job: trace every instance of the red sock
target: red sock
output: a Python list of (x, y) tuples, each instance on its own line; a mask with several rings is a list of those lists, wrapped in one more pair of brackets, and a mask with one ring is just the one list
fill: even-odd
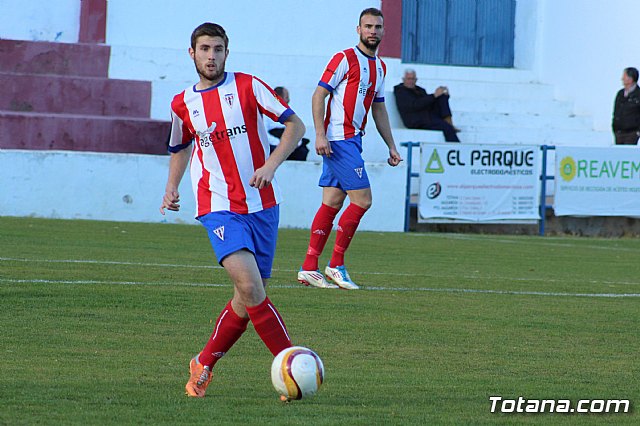
[(230, 300), (218, 317), (212, 335), (199, 356), (199, 362), (204, 365), (213, 366), (235, 343), (246, 330), (249, 319), (240, 317), (233, 311)]
[(322, 252), (327, 241), (333, 225), (333, 222), (339, 210), (326, 205), (322, 204), (316, 214), (312, 223), (311, 230), (311, 235), (307, 253), (303, 264), (302, 269), (306, 271), (314, 271), (318, 269), (318, 257)]
[(355, 204), (350, 203), (341, 216), (338, 224), (334, 249), (330, 262), (330, 267), (334, 267), (344, 265), (344, 254), (348, 247), (355, 233), (361, 219), (367, 210)]
[(285, 326), (284, 322), (275, 307), (267, 296), (263, 302), (256, 306), (251, 307), (247, 306), (246, 309), (256, 331), (260, 337), (274, 356), (284, 349), (292, 346), (292, 344)]

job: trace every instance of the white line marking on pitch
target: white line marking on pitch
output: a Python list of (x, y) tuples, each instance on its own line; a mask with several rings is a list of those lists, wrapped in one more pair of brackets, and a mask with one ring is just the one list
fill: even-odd
[[(519, 291), (501, 290), (481, 289), (431, 288), (419, 287), (415, 288), (395, 287), (362, 287), (361, 290), (366, 291), (388, 291), (411, 292), (429, 292), (452, 293), (486, 294), (509, 295), (538, 296), (567, 297), (619, 298), (640, 297), (640, 293), (576, 293), (554, 292)], [(105, 285), (148, 286), (177, 286), (200, 287), (231, 287), (231, 284), (202, 283), (174, 282), (151, 282), (117, 281), (77, 280), (54, 280), (34, 279), (30, 280), (22, 279), (0, 279), (0, 282), (4, 282), (20, 284), (42, 284)], [(301, 285), (270, 285), (269, 288), (288, 289), (306, 289)]]
[(36, 259), (14, 258), (10, 258), (0, 257), (0, 261), (31, 262), (54, 263), (66, 263), (89, 264), (94, 264), (117, 265), (143, 266), (166, 267), (178, 267), (200, 269), (223, 269), (220, 265), (195, 265), (173, 264), (154, 263), (136, 262), (108, 261), (98, 260), (66, 259)]
[[(56, 263), (87, 264), (120, 265), (139, 266), (162, 267), (194, 269), (225, 269), (218, 265), (198, 265), (131, 262), (72, 259), (59, 259), (55, 260), (47, 259), (38, 259), (10, 258), (0, 257), (0, 261), (29, 262)], [(565, 284), (569, 282), (575, 282), (584, 284), (621, 285), (629, 285), (631, 286), (640, 285), (640, 282), (626, 281), (613, 281), (587, 280), (580, 278), (573, 280), (561, 280), (545, 277), (509, 277), (478, 275), (455, 275), (456, 278), (468, 280), (496, 280), (526, 282), (560, 283)], [(373, 271), (361, 271), (360, 275), (377, 275), (430, 278), (430, 279), (451, 278), (453, 275), (442, 275), (422, 273), (383, 272)], [(282, 269), (274, 268), (273, 271), (280, 272), (297, 272), (297, 269)]]
[(556, 247), (580, 248), (601, 250), (610, 251), (635, 252), (640, 252), (640, 248), (617, 247), (605, 246), (600, 246), (584, 244), (573, 244), (565, 240), (562, 242), (557, 242), (549, 241), (555, 237), (544, 237), (544, 239), (536, 237), (525, 239), (515, 239), (493, 238), (489, 236), (477, 236), (466, 234), (408, 234), (411, 236), (418, 236), (431, 237), (443, 239), (449, 239), (475, 241), (495, 242), (509, 244), (521, 244), (541, 246)]

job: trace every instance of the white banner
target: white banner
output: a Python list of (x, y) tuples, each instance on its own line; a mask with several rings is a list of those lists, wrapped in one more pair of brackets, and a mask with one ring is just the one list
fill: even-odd
[(508, 221), (515, 222), (530, 222), (539, 219), (540, 169), (539, 161), (540, 149), (536, 146), (490, 145), (450, 144), (421, 144), (420, 191), (418, 205), (418, 221), (423, 222), (437, 222), (443, 219), (482, 222)]
[(606, 148), (562, 147), (556, 147), (555, 185), (554, 212), (556, 216), (573, 215), (604, 216), (640, 216), (640, 151), (637, 146), (615, 146)]

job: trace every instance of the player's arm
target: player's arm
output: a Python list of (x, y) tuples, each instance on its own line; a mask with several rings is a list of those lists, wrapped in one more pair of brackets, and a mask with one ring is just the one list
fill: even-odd
[(372, 102), (371, 112), (377, 129), (382, 138), (389, 149), (389, 153), (388, 164), (392, 166), (396, 166), (403, 160), (397, 150), (393, 137), (385, 104), (384, 102)]
[(326, 88), (318, 85), (312, 97), (312, 112), (316, 138), (315, 146), (317, 154), (330, 156), (332, 150), (329, 142), (327, 139), (324, 126), (325, 100), (330, 93)]
[(296, 148), (298, 143), (305, 133), (305, 126), (299, 117), (295, 114), (291, 114), (284, 122), (285, 128), (280, 139), (280, 142), (275, 150), (271, 154), (263, 166), (257, 169), (248, 183), (254, 188), (261, 189), (270, 184), (273, 179), (276, 170)]
[(179, 202), (180, 201), (178, 188), (187, 167), (190, 158), (191, 146), (188, 147), (177, 152), (171, 153), (169, 165), (169, 173), (162, 204), (160, 208), (161, 214), (165, 214), (164, 208), (173, 211), (179, 211), (180, 207)]

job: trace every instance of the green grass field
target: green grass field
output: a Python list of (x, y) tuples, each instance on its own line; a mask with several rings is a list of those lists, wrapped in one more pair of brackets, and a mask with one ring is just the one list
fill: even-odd
[[(444, 234), (357, 233), (346, 259), (353, 279), (365, 288), (353, 292), (307, 288), (296, 283), (295, 274), (306, 250), (308, 230), (281, 230), (269, 294), (284, 318), (295, 344), (311, 347), (323, 358), (327, 379), (316, 398), (283, 405), (271, 385), (269, 373), (272, 356), (251, 328), (218, 365), (206, 399), (189, 399), (184, 394), (189, 359), (201, 349), (221, 308), (231, 296), (232, 287), (223, 269), (218, 267), (204, 230), (199, 226), (51, 220), (0, 217), (0, 424), (296, 424), (305, 425), (522, 424), (638, 424), (640, 396), (640, 240)], [(495, 395), (510, 399), (630, 399), (633, 408), (626, 414), (491, 414), (489, 397)], [(325, 250), (321, 262), (327, 262), (330, 250)]]

